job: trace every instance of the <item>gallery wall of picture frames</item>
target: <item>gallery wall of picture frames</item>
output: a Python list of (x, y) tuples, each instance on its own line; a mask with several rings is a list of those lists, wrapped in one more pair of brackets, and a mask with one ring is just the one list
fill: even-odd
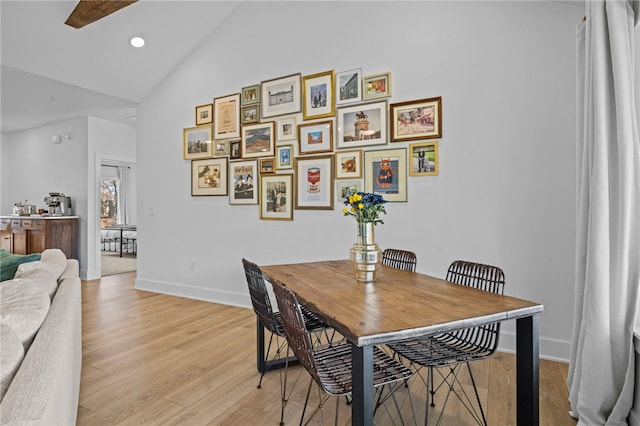
[(436, 176), (439, 172), (439, 141), (442, 137), (442, 97), (429, 97), (390, 103), (392, 92), (392, 74), (387, 72), (363, 76), (361, 67), (339, 72), (330, 70), (304, 75), (297, 73), (269, 79), (240, 88), (239, 92), (213, 97), (211, 103), (195, 106), (195, 125), (183, 129), (183, 159), (191, 161), (191, 196), (226, 196), (230, 205), (259, 205), (259, 218), (265, 220), (293, 220), (293, 210), (332, 210), (350, 194), (357, 191), (373, 192), (383, 196), (390, 202), (407, 202), (407, 177)]

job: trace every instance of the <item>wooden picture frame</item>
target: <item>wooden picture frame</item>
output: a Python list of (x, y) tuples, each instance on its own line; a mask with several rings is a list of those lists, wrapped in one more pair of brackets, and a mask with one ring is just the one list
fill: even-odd
[(407, 202), (407, 171), (406, 167), (407, 155), (406, 147), (397, 149), (392, 149), (368, 151), (364, 151), (364, 172), (365, 176), (364, 183), (365, 192), (370, 192), (381, 195), (389, 202)]
[(331, 70), (324, 72), (303, 76), (303, 120), (317, 119), (321, 118), (330, 117), (335, 115), (335, 91), (334, 87), (335, 79), (335, 71)]
[(236, 93), (230, 95), (214, 98), (214, 139), (227, 139), (240, 137), (240, 93)]
[(335, 153), (335, 179), (357, 179), (362, 178), (362, 166), (363, 150), (354, 150), (352, 151), (339, 151)]
[(337, 148), (341, 149), (345, 148), (362, 147), (387, 144), (387, 116), (388, 104), (386, 100), (370, 103), (353, 105), (348, 107), (338, 108), (337, 113)]
[(363, 192), (363, 188), (364, 188), (362, 179), (347, 179), (343, 180), (335, 180), (335, 189), (336, 201), (338, 205), (342, 204), (348, 196), (354, 193), (359, 192)]
[(229, 181), (229, 204), (245, 205), (258, 204), (258, 165), (257, 160), (246, 160), (246, 161), (229, 162), (229, 172), (230, 176)]
[(265, 118), (296, 113), (300, 112), (301, 108), (301, 80), (300, 73), (298, 73), (274, 79), (261, 81), (261, 95), (262, 117)]
[(243, 87), (241, 90), (241, 106), (245, 106), (249, 105), (258, 104), (261, 102), (261, 91), (260, 84), (257, 84), (249, 86)]
[(213, 143), (214, 147), (213, 154), (214, 157), (218, 157), (229, 156), (229, 141), (225, 140), (218, 140)]
[(328, 120), (326, 121), (316, 122), (298, 125), (298, 142), (299, 144), (298, 155), (314, 154), (333, 151), (333, 120)]
[(317, 156), (302, 158), (298, 158), (296, 162), (296, 186), (295, 209), (309, 209), (332, 210), (334, 205), (334, 175), (333, 168), (334, 160), (333, 155), (327, 155), (325, 156)]
[(280, 146), (276, 146), (276, 170), (280, 170), (293, 169), (294, 157), (294, 145), (282, 145)]
[(382, 73), (365, 76), (363, 79), (363, 100), (371, 100), (386, 97), (390, 97), (392, 94), (392, 84), (391, 71)]
[(188, 160), (199, 159), (212, 157), (212, 125), (203, 125), (205, 126), (200, 126), (185, 128), (183, 130), (183, 159)]
[(192, 160), (191, 193), (192, 196), (226, 196), (228, 188), (227, 173), (227, 160), (225, 156), (221, 158), (206, 159)]
[(390, 117), (391, 141), (394, 142), (436, 138), (442, 137), (442, 124), (441, 97), (434, 97), (425, 99), (396, 103), (390, 105)]
[(296, 139), (297, 122), (296, 117), (288, 117), (277, 120), (277, 141), (281, 141), (292, 140)]
[(340, 105), (362, 101), (362, 68), (357, 68), (355, 69), (349, 70), (336, 73), (336, 81), (335, 85), (336, 91), (336, 105)]
[(254, 105), (242, 106), (241, 109), (241, 121), (242, 125), (253, 123), (256, 123), (260, 121), (260, 104), (252, 104)]
[(409, 176), (431, 176), (438, 175), (439, 171), (439, 164), (438, 141), (432, 141), (428, 142), (409, 144), (408, 155)]
[(293, 186), (293, 174), (270, 174), (260, 176), (260, 220), (293, 220), (293, 199), (294, 195)]
[(238, 159), (242, 158), (242, 149), (241, 140), (239, 139), (237, 140), (229, 141), (229, 158), (232, 159)]
[(249, 125), (242, 126), (242, 154), (243, 158), (268, 157), (272, 157), (275, 155), (274, 128), (274, 122), (267, 122)]
[(275, 173), (275, 162), (276, 162), (275, 158), (263, 158), (259, 159), (260, 174), (268, 174)]
[(195, 122), (196, 126), (204, 125), (213, 123), (213, 104), (209, 103), (209, 104), (200, 105), (195, 107)]

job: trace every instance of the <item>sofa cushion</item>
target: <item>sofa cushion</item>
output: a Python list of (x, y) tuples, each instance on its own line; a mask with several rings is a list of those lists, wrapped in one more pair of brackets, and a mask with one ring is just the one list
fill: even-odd
[(3, 398), (12, 380), (24, 357), (25, 351), (22, 343), (14, 331), (6, 325), (0, 323), (0, 401)]
[(57, 281), (58, 280), (67, 266), (67, 259), (65, 254), (59, 249), (45, 249), (41, 255), (41, 259), (39, 259), (35, 262), (24, 263), (18, 266), (18, 267), (14, 277), (19, 278), (24, 274), (33, 270), (39, 269), (43, 269), (51, 273)]
[(8, 326), (13, 329), (25, 348), (28, 348), (45, 318), (47, 314), (51, 303), (48, 295), (39, 287), (27, 283), (11, 280), (0, 284), (0, 323)]
[(19, 279), (17, 273), (16, 276), (11, 282), (17, 282), (25, 285), (31, 285), (40, 288), (52, 299), (58, 287), (58, 282), (54, 276), (46, 269), (36, 269), (20, 274)]
[(41, 254), (17, 255), (10, 253), (4, 249), (0, 249), (0, 281), (9, 280), (13, 278), (20, 264), (37, 261), (41, 260)]

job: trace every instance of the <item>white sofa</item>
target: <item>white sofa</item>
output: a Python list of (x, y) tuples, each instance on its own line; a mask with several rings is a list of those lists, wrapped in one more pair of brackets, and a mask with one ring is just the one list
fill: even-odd
[(0, 282), (0, 373), (2, 377), (0, 397), (0, 425), (72, 425), (76, 424), (82, 359), (81, 330), (81, 286), (78, 261), (74, 259), (67, 259), (59, 249), (44, 250), (40, 261), (25, 263), (19, 266), (14, 279)]

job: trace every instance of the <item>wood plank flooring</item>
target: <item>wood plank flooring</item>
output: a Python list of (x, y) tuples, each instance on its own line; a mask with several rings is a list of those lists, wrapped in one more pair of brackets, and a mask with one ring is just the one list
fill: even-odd
[[(252, 310), (133, 290), (134, 272), (83, 282), (83, 362), (78, 415), (78, 425), (277, 425), (280, 413), (280, 380), (278, 371), (266, 373), (261, 389), (257, 389), (259, 375), (255, 366), (255, 316)], [(515, 425), (515, 356), (498, 352), (493, 358), (472, 364), (474, 373), (489, 425)], [(572, 426), (577, 423), (568, 415), (567, 364), (542, 360), (540, 366), (540, 416), (542, 425)], [(414, 376), (407, 387), (401, 386), (395, 394), (406, 424), (424, 424), (425, 387), (418, 376)], [(291, 392), (285, 413), (285, 424), (298, 424), (310, 376), (300, 366), (290, 368), (288, 386)], [(339, 425), (350, 425), (350, 407), (343, 398), (332, 398), (310, 424), (333, 424), (336, 407), (339, 411)], [(447, 403), (441, 424), (460, 426), (474, 424), (473, 420), (454, 396)], [(376, 424), (386, 425), (398, 420), (397, 410), (390, 400), (376, 412)], [(439, 417), (446, 392), (436, 394), (436, 406), (430, 409), (430, 425)], [(469, 378), (462, 376), (463, 386), (469, 391)], [(317, 402), (318, 394), (314, 387), (311, 402)]]

